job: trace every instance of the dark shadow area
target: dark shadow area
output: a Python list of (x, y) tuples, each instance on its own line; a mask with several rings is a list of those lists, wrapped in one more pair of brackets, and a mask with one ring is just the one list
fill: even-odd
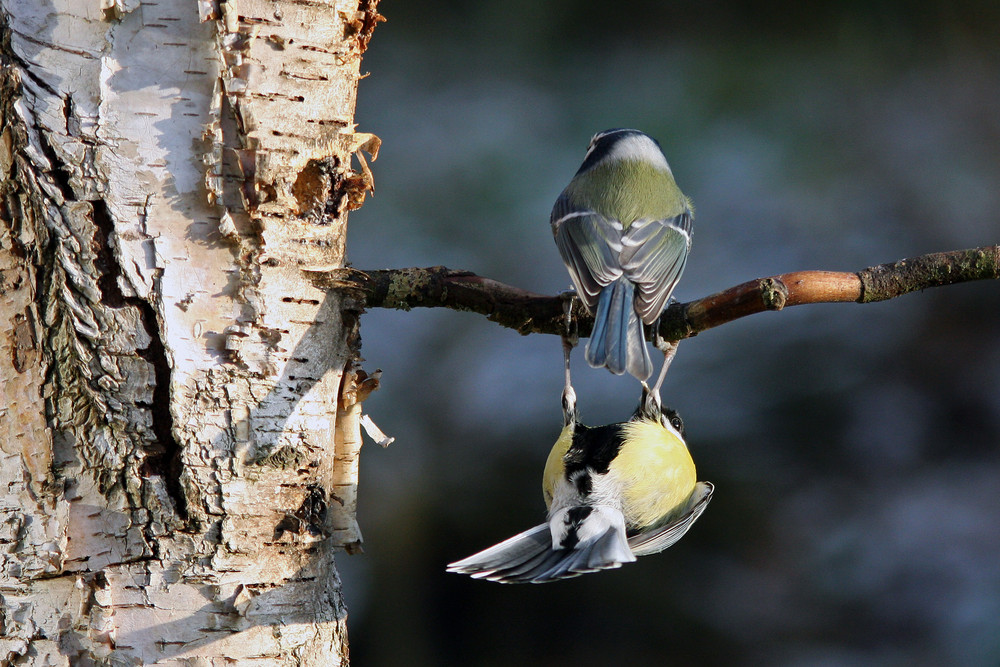
[[(699, 476), (716, 484), (712, 503), (687, 536), (669, 550), (618, 570), (540, 586), (502, 586), (445, 573), (445, 565), (538, 523), (544, 515), (540, 472), (559, 429), (560, 347), (554, 336), (522, 337), (461, 312), (369, 312), (362, 319), (365, 358), (385, 371), (382, 390), (365, 406), (396, 443), (386, 451), (366, 450), (362, 458), (360, 520), (366, 536), (366, 556), (339, 561), (350, 606), (352, 657), (363, 665), (772, 664), (994, 664), (1000, 657), (1000, 512), (994, 500), (1000, 490), (1000, 289), (993, 282), (929, 290), (881, 304), (809, 306), (748, 317), (682, 343), (663, 395), (683, 416)], [(547, 224), (552, 203), (579, 165), (591, 134), (609, 127), (637, 127), (659, 138), (679, 185), (695, 203), (694, 246), (676, 295), (685, 302), (757, 277), (804, 269), (850, 271), (923, 253), (998, 243), (1000, 203), (1000, 7), (978, 2), (768, 3), (633, 3), (622, 7), (569, 2), (408, 3), (381, 8), (388, 18), (372, 39), (359, 94), (358, 122), (385, 140), (375, 170), (377, 196), (350, 219), (348, 257), (359, 268), (448, 265), (547, 295), (570, 286)], [(627, 416), (639, 395), (634, 383), (586, 367), (577, 351), (573, 376), (584, 422), (607, 423)]]

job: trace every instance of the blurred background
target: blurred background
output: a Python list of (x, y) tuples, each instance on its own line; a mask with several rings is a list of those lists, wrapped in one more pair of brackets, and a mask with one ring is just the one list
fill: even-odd
[[(540, 470), (560, 427), (561, 343), (553, 336), (522, 337), (475, 315), (435, 310), (371, 311), (362, 317), (364, 367), (384, 369), (383, 385), (365, 408), (396, 443), (384, 450), (369, 444), (362, 453), (359, 519), (366, 538), (364, 555), (337, 557), (347, 596), (352, 657), (358, 666), (650, 664), (791, 665), (997, 665), (1000, 653), (1000, 283), (944, 287), (879, 304), (807, 306), (745, 318), (682, 343), (663, 395), (683, 415), (700, 478), (717, 484), (712, 505), (678, 546), (614, 571), (541, 586), (503, 586), (446, 573), (444, 566), (544, 520)], [(659, 139), (681, 187), (697, 204), (693, 252), (675, 296), (686, 302), (757, 277), (801, 269), (853, 270), (918, 254), (1000, 243), (1000, 3), (973, 0), (794, 2), (515, 0), (385, 2), (379, 8), (389, 21), (379, 26), (364, 61), (357, 113), (358, 126), (383, 138), (374, 198), (350, 217), (348, 255), (358, 269), (446, 264), (548, 295), (570, 286), (548, 227), (551, 204), (578, 167), (592, 133), (611, 127), (637, 127)], [(636, 382), (587, 368), (578, 349), (573, 366), (583, 420), (591, 425), (625, 419), (639, 398)]]

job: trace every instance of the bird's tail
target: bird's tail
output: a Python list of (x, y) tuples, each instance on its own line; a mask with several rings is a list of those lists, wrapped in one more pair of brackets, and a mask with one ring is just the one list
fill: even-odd
[[(574, 507), (561, 510), (553, 514), (549, 524), (543, 524), (521, 533), (483, 551), (448, 565), (447, 570), (502, 583), (541, 583), (573, 577), (589, 572), (620, 567), (622, 563), (636, 561), (635, 557), (629, 548), (620, 512), (604, 508)], [(581, 526), (573, 516), (574, 510), (586, 514)], [(560, 536), (556, 539), (566, 547), (558, 548), (553, 546), (553, 530)], [(572, 540), (566, 540), (567, 535), (573, 535)]]
[(627, 278), (621, 277), (602, 289), (596, 309), (593, 330), (586, 349), (586, 360), (594, 368), (606, 367), (612, 372), (619, 375), (627, 371), (640, 380), (646, 380), (652, 373), (653, 368), (645, 341), (642, 323), (634, 310), (634, 286)]

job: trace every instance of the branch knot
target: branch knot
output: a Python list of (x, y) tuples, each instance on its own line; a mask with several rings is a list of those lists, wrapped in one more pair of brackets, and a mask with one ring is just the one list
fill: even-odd
[(788, 288), (782, 281), (774, 277), (770, 277), (759, 280), (759, 286), (761, 299), (765, 309), (770, 310), (782, 310), (786, 305), (788, 298)]

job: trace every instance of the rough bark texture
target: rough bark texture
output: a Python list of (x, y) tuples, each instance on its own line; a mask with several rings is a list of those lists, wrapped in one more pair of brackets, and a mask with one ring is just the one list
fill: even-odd
[[(1000, 245), (936, 253), (867, 268), (855, 273), (824, 271), (800, 271), (753, 280), (692, 302), (671, 304), (660, 319), (659, 336), (668, 341), (678, 341), (733, 320), (760, 312), (781, 310), (785, 307), (815, 303), (852, 302), (866, 303), (894, 298), (913, 291), (963, 282), (1000, 278)], [(562, 334), (565, 330), (564, 307), (571, 293), (554, 296), (539, 295), (468, 272), (440, 267), (372, 270), (340, 269), (311, 272), (314, 284), (333, 293), (349, 295), (363, 306), (407, 310), (416, 307), (443, 307), (482, 314), (492, 321), (526, 335), (532, 333)], [(573, 301), (573, 321), (578, 335), (589, 336), (594, 321), (579, 301)]]
[(361, 56), (378, 18), (373, 2), (309, 2), (4, 0), (0, 2), (2, 203), (0, 232), (0, 664), (339, 664), (346, 661), (345, 607), (331, 552), (338, 547), (356, 549), (361, 538), (354, 516), (361, 402), (375, 383), (356, 368), (357, 314), (338, 297), (314, 288), (301, 269), (343, 266), (347, 210), (358, 206), (372, 180), (366, 165), (351, 169), (351, 155), (363, 147), (376, 154), (377, 138), (354, 133), (353, 114)]

